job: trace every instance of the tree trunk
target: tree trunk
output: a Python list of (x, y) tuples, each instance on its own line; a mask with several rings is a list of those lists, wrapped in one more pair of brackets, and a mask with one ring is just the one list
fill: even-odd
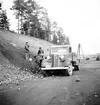
[(19, 13), (18, 15), (18, 35), (19, 33)]

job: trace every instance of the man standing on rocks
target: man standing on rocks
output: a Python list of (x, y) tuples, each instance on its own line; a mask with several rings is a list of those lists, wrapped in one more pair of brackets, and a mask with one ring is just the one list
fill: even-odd
[(29, 50), (29, 46), (28, 42), (26, 42), (25, 47), (25, 59), (28, 60), (29, 60), (29, 55), (30, 57)]

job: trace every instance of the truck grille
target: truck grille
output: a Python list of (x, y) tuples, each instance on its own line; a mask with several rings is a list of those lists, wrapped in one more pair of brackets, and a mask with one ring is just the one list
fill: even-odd
[(52, 67), (59, 67), (59, 55), (52, 55), (51, 58), (52, 62), (51, 60), (52, 64)]

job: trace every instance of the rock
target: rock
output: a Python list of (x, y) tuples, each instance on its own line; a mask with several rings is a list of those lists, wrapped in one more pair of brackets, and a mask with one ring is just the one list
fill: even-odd
[(15, 47), (16, 47), (18, 46), (14, 43), (9, 43)]
[(24, 87), (27, 87), (25, 84)]
[(81, 94), (77, 92), (76, 95), (77, 95)]
[(38, 79), (38, 77), (35, 78)]
[(80, 82), (80, 78), (78, 78), (77, 77), (76, 82)]
[(67, 87), (64, 87), (65, 90), (68, 91)]
[(41, 79), (43, 79), (43, 76), (41, 76)]
[(10, 88), (12, 89), (12, 85)]
[(90, 96), (89, 99), (90, 100), (91, 100)]
[(62, 97), (58, 100), (63, 103), (64, 102), (66, 102), (66, 98), (64, 97)]
[(82, 105), (85, 105), (85, 103), (82, 103)]
[(99, 96), (95, 95), (93, 96), (97, 97)]
[(17, 89), (20, 90), (20, 88)]

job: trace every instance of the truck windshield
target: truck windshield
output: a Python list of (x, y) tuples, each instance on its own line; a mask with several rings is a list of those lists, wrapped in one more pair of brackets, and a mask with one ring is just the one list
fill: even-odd
[(69, 48), (67, 47), (52, 47), (51, 50), (51, 54), (68, 54), (69, 52)]

